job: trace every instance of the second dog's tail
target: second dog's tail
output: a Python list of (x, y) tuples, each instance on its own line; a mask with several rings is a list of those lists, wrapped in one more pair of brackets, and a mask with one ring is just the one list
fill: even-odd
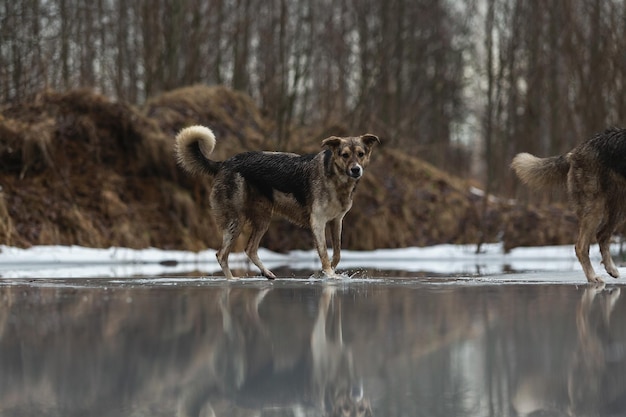
[(191, 174), (201, 173), (209, 175), (215, 175), (221, 166), (221, 162), (211, 160), (207, 158), (213, 151), (216, 141), (215, 136), (209, 128), (202, 126), (192, 126), (182, 129), (176, 136), (175, 150), (178, 164)]
[(564, 186), (567, 182), (567, 177), (570, 166), (568, 155), (563, 155), (544, 158), (539, 158), (528, 153), (519, 153), (512, 159), (511, 167), (522, 182), (533, 188), (538, 189), (546, 188), (552, 186)]

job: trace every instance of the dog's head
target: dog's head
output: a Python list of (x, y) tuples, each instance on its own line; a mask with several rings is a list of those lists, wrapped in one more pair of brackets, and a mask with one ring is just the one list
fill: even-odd
[(353, 179), (359, 179), (363, 174), (364, 167), (368, 164), (373, 146), (381, 141), (377, 136), (370, 134), (365, 134), (359, 137), (340, 137), (332, 136), (322, 141), (322, 146), (328, 148), (332, 153), (332, 162), (339, 172), (343, 172), (349, 177)]
[(363, 396), (363, 391), (361, 386), (360, 390), (354, 387), (350, 392), (343, 392), (336, 396), (330, 416), (333, 417), (372, 417), (372, 411), (369, 399)]

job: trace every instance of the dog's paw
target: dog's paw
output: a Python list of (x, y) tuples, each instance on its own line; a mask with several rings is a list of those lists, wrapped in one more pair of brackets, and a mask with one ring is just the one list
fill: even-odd
[(595, 295), (600, 293), (605, 290), (606, 284), (603, 282), (598, 283), (596, 282), (589, 282), (588, 285), (588, 289), (590, 290), (589, 297), (589, 302), (591, 302), (595, 296)]
[(348, 276), (344, 276), (344, 274), (339, 274), (337, 273), (333, 270), (323, 270), (321, 271), (322, 275), (326, 278), (333, 279), (344, 279)]
[(261, 275), (269, 280), (273, 280), (276, 279), (276, 275), (270, 270), (265, 267), (261, 268), (260, 267)]
[(614, 278), (619, 278), (619, 272), (615, 266), (611, 267), (607, 267), (606, 270), (608, 274)]
[(588, 276), (587, 278), (589, 283), (596, 284), (604, 284), (604, 280), (599, 276), (597, 275), (595, 275), (590, 277)]
[(619, 278), (619, 272), (617, 268), (613, 262), (611, 258), (608, 262), (602, 262), (604, 265), (605, 269), (608, 274), (614, 278)]
[(273, 280), (276, 279), (276, 275), (272, 272), (269, 270), (264, 270), (266, 271), (262, 272), (262, 275), (269, 280)]

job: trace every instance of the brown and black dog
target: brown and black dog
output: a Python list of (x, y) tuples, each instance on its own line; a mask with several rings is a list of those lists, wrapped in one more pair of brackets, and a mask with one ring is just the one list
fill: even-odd
[(610, 255), (610, 239), (615, 230), (626, 219), (626, 129), (611, 128), (582, 143), (565, 155), (543, 158), (539, 158), (527, 153), (519, 153), (513, 160), (511, 166), (521, 181), (536, 189), (546, 188), (550, 186), (567, 188), (569, 200), (579, 220), (579, 231), (575, 249), (577, 257), (589, 282), (602, 283), (602, 279), (595, 273), (589, 258), (589, 248), (592, 241), (596, 237), (600, 249), (604, 266), (609, 275), (618, 279), (619, 273)]
[[(300, 155), (292, 153), (255, 151), (241, 153), (223, 161), (215, 161), (208, 159), (216, 144), (214, 133), (205, 126), (191, 126), (180, 131), (176, 137), (176, 151), (179, 164), (191, 174), (206, 174), (215, 178), (210, 198), (211, 207), (223, 234), (222, 245), (216, 255), (226, 277), (233, 278), (228, 263), (228, 257), (234, 243), (247, 222), (253, 229), (245, 250), (248, 257), (269, 280), (276, 276), (262, 264), (257, 253), (261, 238), (268, 229), (273, 213), (278, 214), (301, 226), (308, 227), (312, 230), (316, 249), (321, 260), (323, 273), (330, 277), (337, 277), (334, 270), (340, 259), (342, 220), (351, 207), (354, 191), (369, 161), (373, 146), (380, 142), (378, 136), (367, 134), (357, 137), (330, 137), (322, 141), (323, 151), (316, 154)], [(332, 262), (329, 258), (326, 243), (326, 226), (329, 222), (333, 251)]]

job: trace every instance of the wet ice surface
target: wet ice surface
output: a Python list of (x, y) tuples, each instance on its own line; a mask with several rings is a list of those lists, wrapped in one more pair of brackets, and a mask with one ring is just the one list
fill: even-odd
[[(616, 416), (626, 414), (626, 305), (623, 282), (604, 275), (606, 288), (588, 286), (576, 262), (571, 263), (571, 248), (549, 248), (532, 253), (507, 255), (492, 251), (477, 257), (464, 248), (439, 248), (426, 254), (417, 250), (346, 254), (343, 280), (315, 278), (316, 260), (310, 253), (279, 255), (272, 267), (283, 278), (270, 282), (242, 269), (247, 277), (233, 282), (223, 279), (210, 262), (192, 262), (181, 270), (183, 262), (168, 267), (155, 260), (138, 261), (137, 256), (121, 269), (115, 269), (121, 262), (94, 262), (76, 247), (74, 265), (65, 264), (31, 256), (31, 265), (0, 263), (0, 416), (260, 416), (293, 417), (371, 415), (378, 416)], [(283, 255), (295, 259), (301, 255), (309, 260), (285, 265)], [(159, 266), (158, 274), (133, 268)], [(596, 255), (593, 266), (602, 271)]]

